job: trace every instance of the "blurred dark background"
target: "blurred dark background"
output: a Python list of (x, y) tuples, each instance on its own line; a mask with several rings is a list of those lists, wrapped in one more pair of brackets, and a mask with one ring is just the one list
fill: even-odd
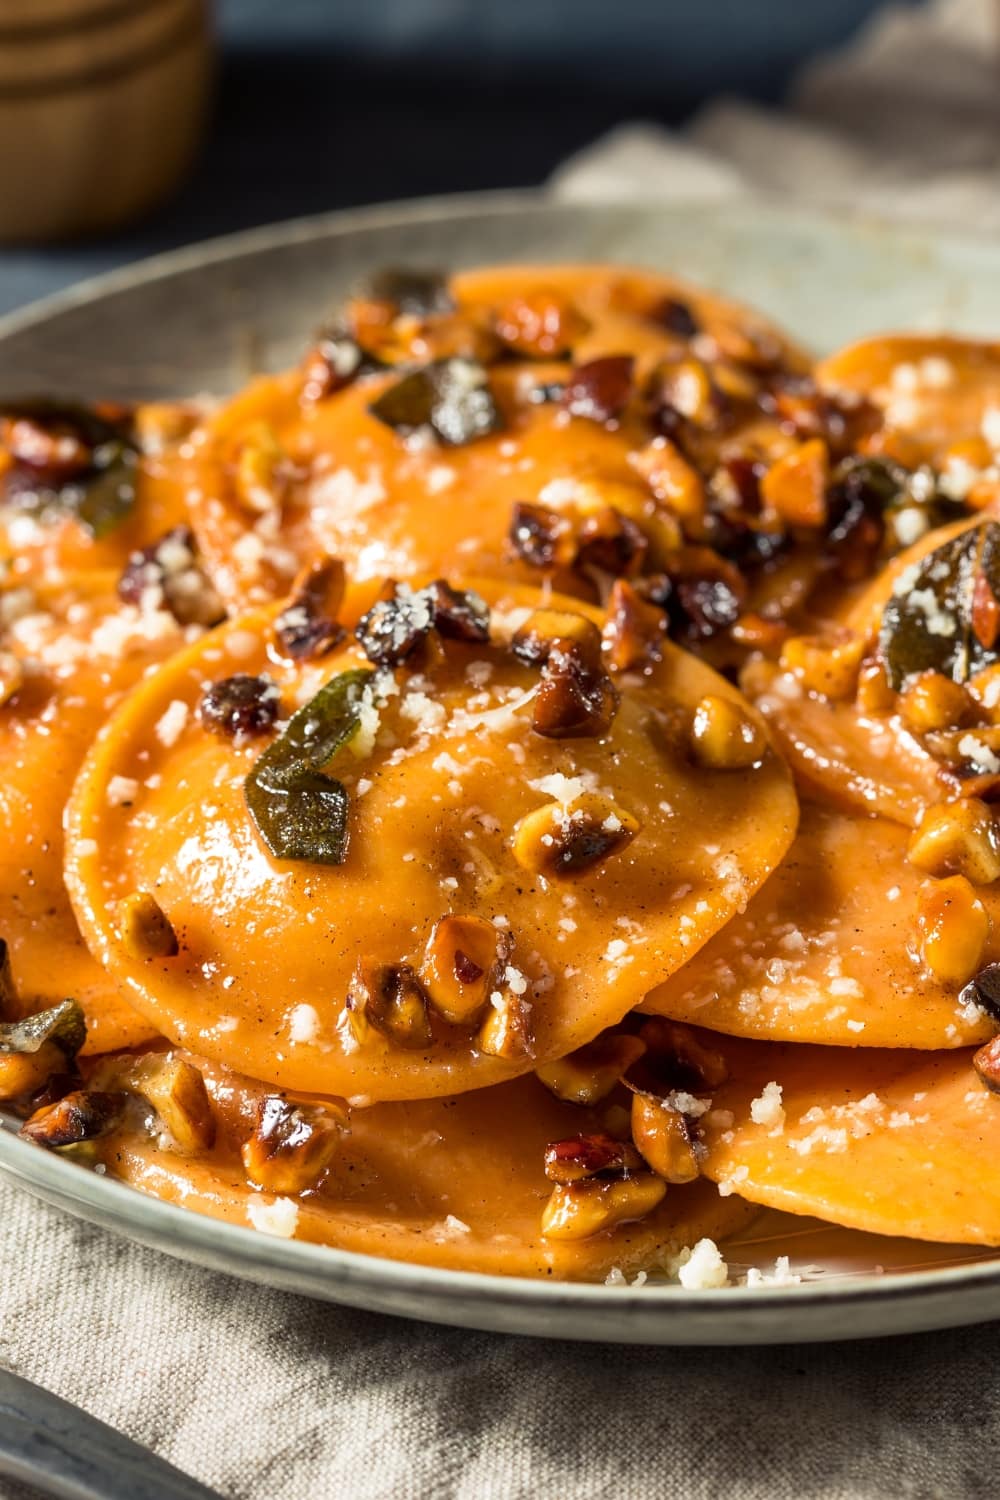
[(395, 197), (541, 183), (565, 157), (624, 120), (643, 118), (677, 126), (708, 98), (727, 92), (767, 101), (779, 101), (795, 71), (810, 55), (845, 42), (876, 7), (875, 0), (434, 0), (218, 0), (221, 58), (215, 115), (199, 162), (184, 188), (151, 219), (102, 243), (0, 253), (0, 311), (78, 278), (157, 250), (276, 219)]

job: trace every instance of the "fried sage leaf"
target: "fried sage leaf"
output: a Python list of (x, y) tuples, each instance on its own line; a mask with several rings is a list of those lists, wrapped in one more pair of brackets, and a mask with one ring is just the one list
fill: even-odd
[(504, 423), (489, 386), (487, 373), (483, 366), (472, 360), (456, 357), (433, 362), (407, 375), (386, 389), (368, 408), (372, 415), (402, 435), (429, 430), (447, 446), (461, 446), (500, 429)]
[(37, 398), (0, 405), (0, 425), (4, 447), (14, 462), (4, 482), (5, 499), (19, 508), (44, 516), (70, 513), (98, 540), (127, 518), (135, 504), (138, 451), (128, 413), (108, 415), (87, 407)]
[(343, 864), (349, 844), (349, 800), (346, 788), (322, 769), (356, 732), (360, 722), (360, 702), (364, 688), (374, 675), (368, 669), (355, 669), (337, 675), (292, 717), (283, 734), (259, 756), (246, 780), (244, 790), (248, 810), (268, 850), (278, 858), (331, 865)]
[(428, 269), (388, 267), (373, 273), (367, 288), (367, 294), (375, 300), (391, 303), (398, 313), (421, 317), (453, 312), (456, 306), (449, 287), (447, 275), (440, 270)]
[(898, 691), (910, 676), (931, 669), (959, 683), (1000, 659), (1000, 642), (993, 622), (1000, 621), (1000, 524), (989, 520), (947, 540), (902, 574), (882, 614), (879, 645), (892, 687)]
[(74, 1060), (86, 1039), (86, 1026), (82, 1009), (76, 1001), (68, 999), (55, 1006), (17, 1021), (0, 1023), (0, 1053), (35, 1054), (49, 1041), (58, 1045), (69, 1061)]

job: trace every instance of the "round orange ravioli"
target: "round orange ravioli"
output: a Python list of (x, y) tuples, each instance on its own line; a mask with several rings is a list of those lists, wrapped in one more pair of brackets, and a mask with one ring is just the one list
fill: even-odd
[(120, 998), (116, 985), (96, 963), (82, 941), (65, 890), (62, 873), (64, 805), (82, 761), (102, 720), (145, 670), (184, 644), (185, 634), (168, 613), (123, 606), (107, 573), (72, 576), (65, 585), (36, 591), (18, 587), (0, 595), (0, 607), (7, 615), (4, 648), (20, 665), (23, 683), (0, 709), (0, 748), (4, 769), (0, 790), (0, 808), (5, 834), (0, 862), (0, 934), (10, 946), (14, 977), (23, 1003), (32, 1010), (71, 996), (83, 1005), (88, 1025), (87, 1051), (137, 1044), (155, 1035), (155, 1029)]
[[(626, 1013), (742, 906), (781, 858), (793, 837), (798, 809), (787, 771), (754, 719), (760, 758), (740, 771), (695, 765), (690, 748), (694, 710), (707, 696), (747, 715), (738, 693), (698, 661), (665, 643), (661, 660), (604, 684), (618, 709), (599, 732), (557, 739), (532, 727), (549, 701), (542, 671), (515, 656), (511, 636), (533, 630), (540, 595), (483, 584), (491, 612), (489, 643), (429, 638), (422, 660), (365, 680), (355, 728), (325, 768), (346, 793), (348, 843), (339, 866), (273, 856), (247, 808), (247, 781), (261, 750), (206, 731), (197, 708), (207, 681), (268, 671), (286, 712), (343, 672), (368, 665), (350, 640), (314, 665), (294, 667), (275, 651), (273, 609), (242, 618), (178, 657), (130, 697), (96, 745), (75, 790), (69, 815), (68, 884), (88, 944), (137, 1005), (170, 1039), (280, 1086), (372, 1099), (426, 1097), (495, 1083), (579, 1046)], [(181, 951), (171, 958), (130, 958), (119, 936), (118, 903), (140, 891), (152, 893), (176, 933)], [(441, 920), (474, 919), (473, 950), (442, 952)], [(567, 874), (557, 862), (568, 832), (594, 839)], [(592, 631), (601, 613), (557, 598), (548, 603)], [(341, 618), (355, 620), (377, 591), (350, 599)], [(123, 782), (139, 787), (128, 808), (108, 794)], [(176, 729), (168, 746), (156, 732), (166, 715)]]
[(991, 467), (993, 454), (1000, 448), (1000, 345), (994, 342), (941, 335), (902, 334), (864, 339), (825, 358), (814, 370), (819, 386), (836, 393), (855, 393), (870, 399), (882, 410), (888, 429), (906, 438), (909, 458), (943, 464), (946, 474), (951, 468), (953, 486), (965, 493), (979, 484), (996, 494), (996, 480), (976, 471)]
[(992, 1163), (1000, 1101), (977, 1079), (968, 1050), (928, 1053), (723, 1042), (732, 1080), (714, 1094), (714, 1110), (705, 1115), (706, 1175), (750, 1201), (871, 1232), (953, 1243), (1000, 1245), (1000, 1195)]
[[(348, 320), (374, 354), (351, 383), (315, 398), (310, 367), (257, 381), (205, 424), (189, 474), (192, 522), (220, 593), (236, 608), (281, 594), (299, 565), (320, 550), (341, 557), (355, 578), (461, 573), (537, 581), (539, 570), (518, 557), (510, 541), (513, 505), (526, 502), (568, 517), (616, 510), (647, 534), (654, 566), (665, 527), (676, 536), (673, 500), (680, 515), (704, 505), (703, 481), (675, 447), (655, 437), (640, 408), (642, 384), (659, 360), (682, 358), (696, 346), (706, 363), (693, 372), (695, 382), (722, 360), (748, 388), (747, 416), (701, 435), (701, 445), (715, 453), (738, 432), (776, 434), (776, 423), (764, 420), (756, 404), (753, 366), (805, 370), (806, 360), (760, 316), (665, 277), (624, 269), (529, 267), (461, 274), (448, 283), (454, 314), (392, 319), (382, 304), (348, 303)], [(435, 442), (431, 428), (396, 429), (369, 409), (401, 380), (408, 366), (451, 357), (465, 360), (496, 407), (496, 419), (469, 441)], [(572, 369), (605, 358), (632, 358), (628, 401), (611, 422), (568, 413), (557, 397)], [(560, 588), (590, 593), (587, 583), (556, 564), (550, 569)]]
[(705, 1236), (717, 1238), (737, 1231), (755, 1212), (737, 1197), (722, 1198), (708, 1182), (668, 1188), (658, 1207), (645, 1217), (574, 1241), (546, 1240), (541, 1233), (541, 1215), (552, 1189), (542, 1167), (548, 1143), (604, 1128), (603, 1111), (559, 1102), (533, 1077), (450, 1098), (379, 1105), (352, 1111), (349, 1128), (320, 1187), (292, 1199), (249, 1187), (238, 1153), (247, 1128), (240, 1111), (253, 1096), (253, 1086), (233, 1087), (232, 1076), (197, 1059), (215, 1105), (219, 1132), (212, 1152), (193, 1158), (161, 1148), (155, 1138), (123, 1130), (96, 1143), (109, 1171), (156, 1196), (223, 1219), (291, 1237), (411, 1262), (500, 1274), (600, 1281), (614, 1267), (629, 1275), (665, 1267), (671, 1254)]
[[(750, 904), (673, 976), (644, 999), (641, 1009), (744, 1037), (868, 1047), (949, 1048), (987, 1041), (996, 1028), (980, 1009), (958, 1004), (955, 987), (942, 984), (929, 973), (916, 954), (918, 894), (927, 878), (906, 860), (907, 831), (885, 820), (846, 814), (804, 801), (800, 829), (792, 849)], [(983, 963), (1000, 958), (1000, 934), (995, 930)], [(997, 896), (984, 890), (980, 898), (1000, 916)]]

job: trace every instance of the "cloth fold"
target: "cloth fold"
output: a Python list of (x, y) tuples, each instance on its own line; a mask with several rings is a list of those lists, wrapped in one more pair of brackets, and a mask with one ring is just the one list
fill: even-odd
[[(534, 1497), (690, 1500), (882, 1500), (886, 1497), (984, 1497), (995, 1493), (1000, 1426), (999, 1325), (862, 1344), (725, 1350), (659, 1350), (559, 1344), (443, 1329), (320, 1305), (189, 1267), (76, 1222), (0, 1182), (0, 1361), (110, 1422), (233, 1500), (390, 1500), (415, 1495), (457, 1500)], [(681, 137), (644, 124), (624, 127), (565, 165), (552, 185), (563, 198), (716, 198), (759, 190), (972, 229), (1000, 227), (1000, 103), (995, 9), (990, 0), (940, 0), (925, 10), (897, 6), (882, 14), (847, 52), (809, 68), (782, 114), (727, 101), (710, 106)], [(29, 1492), (0, 1480), (0, 1496), (19, 1500)]]

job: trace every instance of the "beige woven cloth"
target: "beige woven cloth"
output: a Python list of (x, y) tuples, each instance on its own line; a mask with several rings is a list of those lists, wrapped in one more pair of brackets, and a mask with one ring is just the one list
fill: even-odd
[[(556, 1344), (445, 1330), (319, 1305), (182, 1265), (62, 1217), (0, 1184), (0, 1361), (98, 1415), (234, 1500), (395, 1500), (399, 1497), (524, 1500), (660, 1500), (883, 1500), (887, 1497), (988, 1497), (1000, 1491), (1000, 1345), (998, 1326), (865, 1344), (724, 1351), (618, 1349)], [(763, 188), (958, 225), (1000, 225), (997, 50), (988, 0), (947, 0), (925, 12), (890, 11), (845, 55), (812, 68), (795, 95), (793, 116), (722, 103), (704, 112), (684, 138), (630, 126), (566, 166), (556, 188), (568, 196), (721, 195)]]

